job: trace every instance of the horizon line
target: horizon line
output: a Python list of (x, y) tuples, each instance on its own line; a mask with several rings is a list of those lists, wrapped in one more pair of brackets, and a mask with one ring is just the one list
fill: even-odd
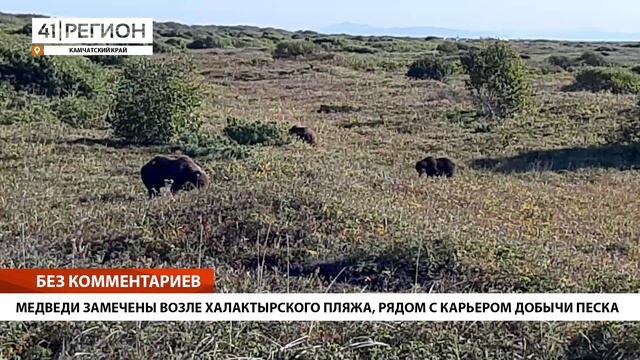
[[(326, 35), (374, 36), (382, 36), (416, 38), (431, 36), (446, 38), (475, 39), (492, 38), (503, 38), (511, 40), (534, 40), (567, 41), (573, 42), (580, 41), (603, 42), (640, 42), (640, 32), (626, 32), (612, 31), (595, 28), (578, 28), (566, 30), (518, 30), (514, 29), (508, 30), (479, 30), (461, 29), (454, 27), (433, 26), (429, 25), (389, 26), (382, 26), (346, 21), (320, 26), (307, 28), (245, 23), (211, 23), (189, 22), (181, 20), (158, 19), (151, 17), (155, 23), (175, 23), (188, 26), (204, 26), (253, 27), (265, 29), (274, 29), (292, 32), (306, 32), (310, 31)], [(411, 29), (415, 30), (426, 29), (436, 29), (441, 31), (467, 33), (478, 33), (472, 36), (458, 35), (444, 35), (430, 34), (418, 35), (382, 33), (386, 31), (400, 31)], [(331, 32), (330, 28), (340, 26), (356, 26), (370, 29), (376, 33)], [(578, 33), (586, 31), (600, 33), (605, 36), (609, 35), (613, 38), (586, 38), (574, 37), (567, 34)], [(49, 15), (38, 13), (16, 13), (0, 11), (0, 14), (16, 16), (69, 17), (76, 17), (78, 16)], [(638, 35), (638, 39), (615, 39), (615, 35), (633, 37)], [(568, 35), (564, 38), (563, 33)]]

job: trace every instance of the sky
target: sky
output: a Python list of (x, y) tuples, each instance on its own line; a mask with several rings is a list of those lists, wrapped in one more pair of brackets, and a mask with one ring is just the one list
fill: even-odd
[(291, 30), (320, 30), (324, 27), (345, 22), (383, 27), (402, 27), (427, 26), (476, 31), (565, 31), (587, 29), (594, 29), (611, 32), (640, 33), (640, 0), (450, 0), (440, 1), (418, 0), (324, 0), (320, 1), (282, 0), (173, 0), (169, 1), (157, 0), (0, 0), (0, 12), (21, 13), (34, 13), (55, 16), (78, 17), (149, 17), (159, 21), (174, 21), (191, 24), (242, 25), (271, 26)]

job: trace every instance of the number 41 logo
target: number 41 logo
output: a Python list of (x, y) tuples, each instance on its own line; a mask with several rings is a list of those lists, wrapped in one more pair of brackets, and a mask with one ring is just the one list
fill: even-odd
[(44, 36), (45, 38), (49, 38), (49, 36), (55, 38), (55, 33), (56, 27), (55, 29), (55, 24), (48, 24), (44, 23), (38, 32), (38, 35)]

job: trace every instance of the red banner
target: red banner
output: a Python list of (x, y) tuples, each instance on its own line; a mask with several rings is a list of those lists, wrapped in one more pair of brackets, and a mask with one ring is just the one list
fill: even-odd
[(0, 293), (210, 293), (214, 291), (214, 269), (208, 269), (0, 269)]

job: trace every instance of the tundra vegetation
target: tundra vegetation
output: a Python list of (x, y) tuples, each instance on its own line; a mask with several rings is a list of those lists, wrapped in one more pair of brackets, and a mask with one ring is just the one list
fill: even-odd
[[(0, 15), (0, 267), (216, 267), (218, 292), (637, 292), (640, 288), (640, 207), (638, 69), (640, 44), (534, 41), (449, 40), (335, 35), (246, 27), (194, 26), (160, 22), (156, 26), (154, 58), (30, 58), (29, 16)], [(147, 359), (305, 358), (322, 359), (631, 359), (640, 357), (640, 325), (629, 323), (127, 323), (0, 323), (0, 358), (37, 359), (77, 357)], [(138, 172), (146, 161), (158, 154), (192, 156), (211, 177), (207, 189), (148, 200)], [(428, 154), (453, 157), (461, 167), (455, 179), (418, 177), (414, 164)], [(316, 148), (291, 138), (286, 130), (298, 122), (310, 127), (322, 141)], [(334, 263), (309, 272), (309, 264)]]

